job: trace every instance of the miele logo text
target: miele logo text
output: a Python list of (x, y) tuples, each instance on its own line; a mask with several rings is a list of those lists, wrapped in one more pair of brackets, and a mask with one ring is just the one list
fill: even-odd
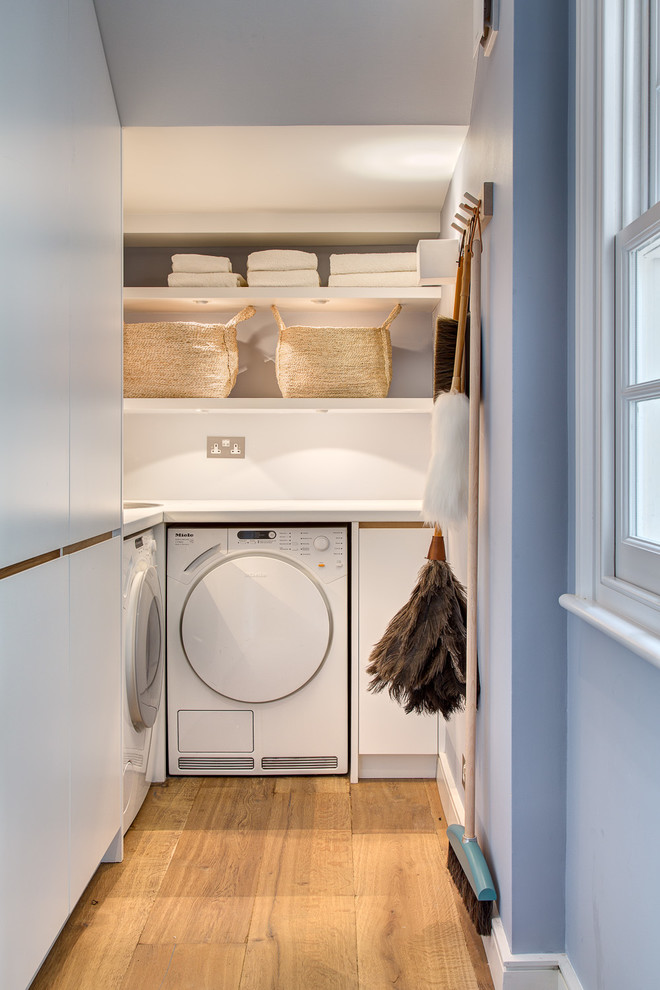
[(175, 536), (180, 537), (193, 537), (194, 535), (193, 533), (187, 532), (177, 532), (176, 531)]

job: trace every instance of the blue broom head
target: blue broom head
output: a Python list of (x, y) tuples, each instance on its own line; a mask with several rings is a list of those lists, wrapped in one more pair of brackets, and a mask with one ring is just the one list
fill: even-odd
[(478, 901), (495, 901), (497, 897), (491, 875), (482, 852), (476, 839), (464, 840), (464, 827), (459, 825), (451, 825), (447, 830), (447, 835), (451, 846)]

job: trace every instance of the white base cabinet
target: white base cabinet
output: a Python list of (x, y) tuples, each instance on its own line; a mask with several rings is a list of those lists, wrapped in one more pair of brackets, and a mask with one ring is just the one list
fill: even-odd
[(122, 693), (121, 644), (121, 538), (116, 538), (70, 555), (70, 674), (69, 708), (71, 813), (70, 896), (69, 911), (73, 908), (121, 826), (121, 705)]
[(68, 915), (69, 904), (69, 712), (68, 651), (68, 560), (61, 558), (0, 581), (0, 627), (2, 631), (2, 666), (0, 698), (0, 735), (3, 757), (0, 773), (2, 801), (0, 816), (0, 985), (6, 990), (24, 990)]
[(0, 986), (5, 990), (25, 990), (116, 834), (121, 831), (121, 696), (120, 631), (121, 541), (118, 537), (0, 580), (0, 627), (2, 631), (2, 656), (0, 686), (0, 738), (2, 746), (0, 829)]
[(398, 524), (363, 524), (358, 526), (358, 586), (357, 591), (358, 639), (358, 776), (434, 776), (438, 749), (438, 715), (408, 714), (390, 697), (386, 689), (378, 694), (367, 690), (370, 678), (366, 670), (372, 648), (379, 641), (391, 619), (406, 602), (416, 582), (418, 573), (425, 561), (431, 534), (429, 529)]

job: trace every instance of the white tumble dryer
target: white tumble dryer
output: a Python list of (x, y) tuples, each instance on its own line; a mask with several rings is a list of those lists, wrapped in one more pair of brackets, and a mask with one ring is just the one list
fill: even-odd
[(165, 630), (163, 598), (157, 567), (157, 545), (153, 530), (149, 529), (125, 538), (123, 548), (123, 580), (124, 660), (123, 725), (123, 832), (128, 829), (144, 801), (152, 779), (152, 743), (155, 725), (163, 699)]
[(348, 527), (323, 525), (284, 527), (276, 525), (219, 527), (179, 526), (169, 527), (167, 566), (167, 669), (169, 773), (174, 774), (245, 774), (249, 775), (345, 773), (348, 767)]

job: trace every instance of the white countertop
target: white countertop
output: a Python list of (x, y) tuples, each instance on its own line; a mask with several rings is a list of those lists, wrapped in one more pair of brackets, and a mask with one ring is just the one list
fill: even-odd
[(145, 498), (141, 503), (126, 501), (124, 509), (124, 535), (127, 536), (160, 523), (204, 523), (208, 522), (229, 523), (268, 523), (285, 522), (294, 523), (371, 521), (406, 522), (421, 522), (421, 500), (272, 500), (268, 501), (250, 500), (213, 500), (159, 501)]

